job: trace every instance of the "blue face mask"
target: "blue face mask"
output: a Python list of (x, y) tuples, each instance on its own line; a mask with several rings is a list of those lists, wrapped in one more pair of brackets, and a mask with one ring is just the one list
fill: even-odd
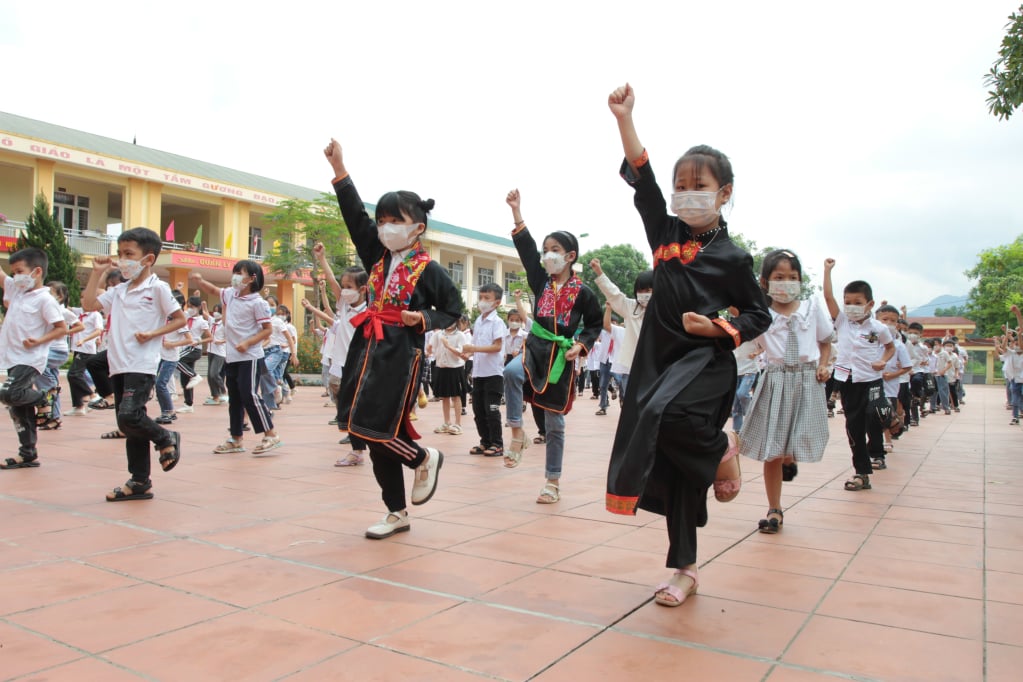
[(271, 314), (274, 314), (276, 310), (276, 306), (269, 306), (269, 310)]

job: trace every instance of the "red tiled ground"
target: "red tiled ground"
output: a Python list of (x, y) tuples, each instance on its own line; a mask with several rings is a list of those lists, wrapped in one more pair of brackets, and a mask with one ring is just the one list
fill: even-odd
[[(850, 465), (841, 417), (831, 421), (831, 442), (822, 464), (804, 467), (785, 491), (786, 525), (775, 537), (754, 532), (766, 504), (756, 463), (744, 462), (744, 492), (730, 505), (711, 504), (711, 522), (700, 532), (701, 591), (679, 609), (653, 605), (650, 586), (666, 578), (663, 519), (641, 512), (636, 518), (612, 516), (603, 510), (604, 475), (618, 407), (605, 417), (594, 416), (595, 403), (584, 397), (570, 416), (562, 502), (548, 507), (534, 504), (543, 479), (543, 446), (531, 445), (520, 468), (507, 471), (499, 460), (467, 455), (475, 441), (470, 415), (461, 436), (434, 435), (441, 409), (434, 402), (420, 412), (424, 441), (447, 454), (438, 491), (431, 503), (412, 510), (412, 531), (381, 542), (366, 540), (362, 533), (384, 513), (370, 467), (334, 468), (334, 459), (344, 452), (317, 387), (305, 387), (276, 419), (285, 445), (268, 458), (210, 453), (225, 435), (226, 407), (201, 407), (176, 422), (184, 434), (184, 461), (171, 474), (156, 473), (153, 501), (108, 504), (102, 494), (125, 480), (123, 442), (98, 439), (114, 425), (109, 411), (65, 418), (63, 430), (40, 434), (43, 467), (0, 474), (0, 679), (21, 680), (495, 680), (689, 679), (788, 682), (839, 680), (1016, 680), (1023, 662), (1023, 432), (1008, 425), (1002, 388), (972, 387), (962, 414), (931, 416), (898, 443), (888, 470), (873, 477), (874, 491), (851, 493), (841, 489)], [(8, 421), (0, 424), (9, 457), (14, 434)]]

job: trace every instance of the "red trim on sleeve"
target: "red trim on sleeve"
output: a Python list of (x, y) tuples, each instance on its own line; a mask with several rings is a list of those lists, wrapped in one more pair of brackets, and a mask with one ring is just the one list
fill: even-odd
[(722, 318), (715, 318), (712, 322), (725, 330), (732, 338), (737, 348), (741, 345), (741, 339), (739, 331), (734, 328), (728, 321)]
[(350, 175), (346, 172), (343, 174), (335, 177), (332, 181), (332, 185), (337, 183), (343, 180), (349, 176)]
[(637, 158), (631, 161), (631, 165), (635, 168), (639, 168), (645, 165), (649, 162), (649, 158), (647, 150), (644, 148), (642, 154)]
[(512, 230), (511, 234), (514, 236), (526, 229), (526, 225), (524, 221), (523, 222), (523, 223)]

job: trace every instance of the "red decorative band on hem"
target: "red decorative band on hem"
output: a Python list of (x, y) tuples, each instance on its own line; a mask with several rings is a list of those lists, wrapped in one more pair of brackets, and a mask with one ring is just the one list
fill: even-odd
[(720, 317), (714, 319), (713, 322), (723, 329), (732, 337), (735, 347), (739, 347), (742, 343), (740, 333), (726, 320)]
[(606, 495), (606, 510), (614, 514), (627, 515), (635, 515), (639, 499), (638, 496), (627, 497), (619, 496), (608, 493)]

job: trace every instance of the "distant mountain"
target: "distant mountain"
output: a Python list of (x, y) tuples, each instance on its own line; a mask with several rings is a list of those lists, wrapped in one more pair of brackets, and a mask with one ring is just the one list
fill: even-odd
[(945, 308), (965, 305), (968, 299), (968, 295), (943, 295), (936, 298), (927, 303), (907, 312), (909, 317), (932, 317), (936, 308)]

